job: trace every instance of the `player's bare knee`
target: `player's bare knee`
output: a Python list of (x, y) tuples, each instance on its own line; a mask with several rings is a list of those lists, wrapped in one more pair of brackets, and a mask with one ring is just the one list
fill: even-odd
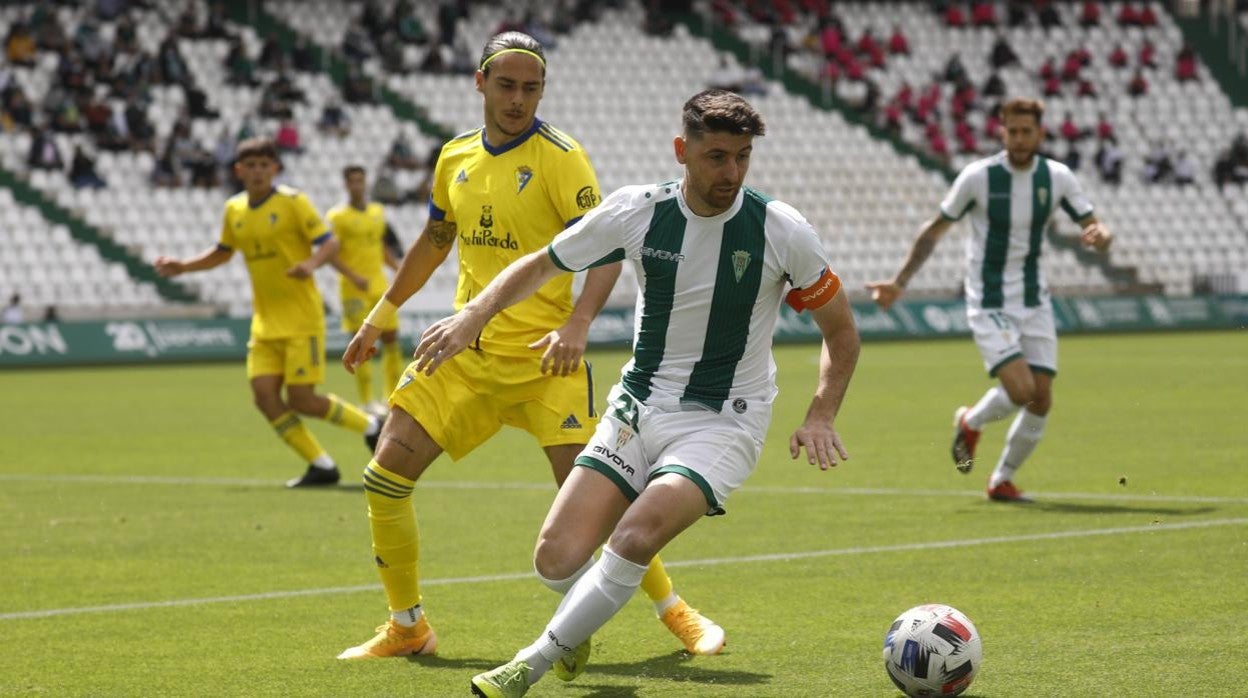
[(566, 545), (555, 537), (547, 536), (544, 531), (539, 539), (535, 548), (533, 561), (535, 570), (543, 580), (565, 580), (575, 574), (585, 563), (593, 551), (580, 551), (576, 545)]
[(1033, 414), (1040, 416), (1046, 416), (1052, 408), (1052, 394), (1041, 391), (1037, 391), (1032, 400), (1026, 404), (1026, 409)]
[(1006, 391), (1009, 398), (1014, 405), (1020, 407), (1025, 407), (1031, 404), (1035, 400), (1036, 392), (1034, 384), (1016, 384), (1005, 386)]
[(637, 526), (620, 526), (611, 534), (608, 545), (615, 554), (628, 560), (645, 564), (659, 553), (659, 546), (651, 532)]

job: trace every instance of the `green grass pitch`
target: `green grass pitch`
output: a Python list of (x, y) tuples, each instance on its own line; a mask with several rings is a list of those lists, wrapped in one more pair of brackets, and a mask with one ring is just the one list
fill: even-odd
[[(817, 346), (783, 346), (777, 350), (781, 392), (764, 456), (751, 481), (728, 501), (729, 516), (702, 521), (663, 552), (679, 592), (726, 628), (729, 645), (720, 657), (685, 656), (640, 595), (597, 635), (590, 668), (571, 685), (547, 678), (532, 691), (537, 696), (896, 696), (879, 659), (884, 631), (897, 613), (922, 602), (948, 602), (971, 616), (984, 638), (984, 664), (968, 696), (1247, 696), (1248, 580), (1248, 335), (1229, 332), (1064, 338), (1049, 432), (1017, 482), (1040, 500), (1032, 506), (989, 504), (981, 493), (1008, 423), (988, 427), (975, 473), (957, 474), (948, 455), (951, 412), (989, 387), (969, 340), (866, 344), (838, 426), (852, 459), (829, 473), (788, 458), (786, 440), (804, 413), (815, 380)], [(287, 492), (280, 483), (303, 469), (251, 406), (241, 364), (0, 372), (0, 695), (262, 695), (283, 696), (466, 695), (470, 675), (506, 660), (541, 630), (557, 599), (531, 576), (531, 546), (553, 493), (547, 464), (527, 435), (508, 429), (463, 462), (438, 461), (417, 489), (426, 608), (441, 640), (437, 658), (347, 663), (333, 659), (341, 649), (366, 639), (387, 611), (372, 565), (359, 473), (368, 458), (359, 437), (316, 422), (311, 426), (344, 468), (347, 484), (329, 491)], [(614, 380), (624, 352), (593, 352), (600, 396)], [(355, 396), (350, 378), (334, 363), (327, 387), (345, 397)]]

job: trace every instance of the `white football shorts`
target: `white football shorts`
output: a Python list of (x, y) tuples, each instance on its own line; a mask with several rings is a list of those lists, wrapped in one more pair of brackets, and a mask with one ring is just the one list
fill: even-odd
[(1002, 366), (1019, 357), (1024, 358), (1033, 370), (1055, 375), (1057, 371), (1057, 340), (1054, 317), (1051, 305), (1047, 303), (1037, 307), (1016, 309), (985, 309), (968, 307), (968, 323), (989, 375), (995, 377), (997, 372)]

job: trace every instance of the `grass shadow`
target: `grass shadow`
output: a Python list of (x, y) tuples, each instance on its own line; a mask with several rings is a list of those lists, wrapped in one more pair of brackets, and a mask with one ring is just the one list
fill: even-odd
[(463, 670), (465, 673), (464, 684), (467, 685), (471, 676), (470, 671), (474, 674), (496, 668), (501, 662), (498, 658), (490, 659), (470, 657), (445, 658), (437, 655), (410, 655), (405, 658), (409, 663), (419, 665), (425, 668), (434, 669)]
[[(591, 661), (584, 675), (591, 680), (595, 674), (636, 678), (655, 678), (709, 685), (721, 684), (730, 685), (764, 685), (773, 678), (771, 674), (725, 669), (710, 668), (707, 658), (698, 659), (682, 650), (633, 662), (622, 662), (601, 664)], [(633, 692), (619, 693), (608, 692), (585, 694), (597, 696), (633, 695)], [(592, 687), (604, 691), (632, 691), (626, 687)]]
[(1132, 505), (1101, 503), (1083, 503), (1079, 502), (1039, 500), (1031, 503), (1015, 505), (1030, 510), (1057, 513), (1090, 514), (1149, 514), (1163, 516), (1195, 516), (1217, 512), (1219, 508), (1208, 506), (1189, 508)]

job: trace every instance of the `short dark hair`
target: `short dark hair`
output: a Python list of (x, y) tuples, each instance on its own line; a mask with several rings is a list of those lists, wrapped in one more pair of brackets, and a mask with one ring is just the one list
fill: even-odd
[(349, 164), (343, 168), (342, 175), (344, 180), (355, 174), (366, 176), (366, 171), (363, 166), (356, 164)]
[(756, 136), (765, 136), (766, 128), (761, 117), (749, 103), (737, 94), (727, 90), (712, 88), (700, 92), (692, 97), (684, 104), (682, 118), (685, 137), (698, 137), (709, 132), (720, 132)]
[(1042, 122), (1042, 118), (1044, 111), (1044, 105), (1039, 99), (1018, 97), (1010, 99), (1003, 104), (1000, 109), (1000, 114), (1003, 121), (1007, 116), (1018, 115), (1032, 115), (1039, 126)]
[(279, 153), (273, 140), (266, 136), (259, 136), (246, 139), (238, 143), (235, 153), (235, 163), (250, 157), (267, 157), (280, 164)]
[(509, 50), (525, 51), (536, 55), (540, 63), (543, 77), (545, 77), (546, 61), (541, 43), (527, 34), (516, 31), (509, 31), (495, 35), (486, 42), (478, 66), (482, 73), (488, 78), (490, 68), (489, 64), (496, 55)]

